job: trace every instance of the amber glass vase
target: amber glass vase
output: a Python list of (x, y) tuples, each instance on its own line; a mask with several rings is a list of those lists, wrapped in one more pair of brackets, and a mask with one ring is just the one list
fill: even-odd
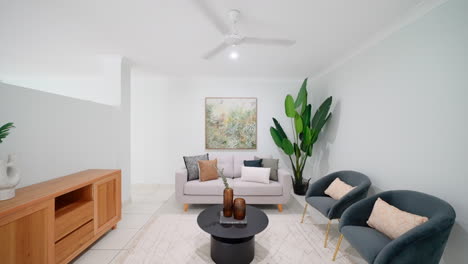
[(226, 217), (232, 217), (233, 211), (233, 189), (231, 188), (225, 188), (224, 191), (223, 198), (224, 196), (223, 203), (223, 215)]
[(234, 201), (234, 218), (237, 220), (242, 220), (245, 218), (246, 212), (246, 204), (244, 199), (242, 198), (236, 198)]

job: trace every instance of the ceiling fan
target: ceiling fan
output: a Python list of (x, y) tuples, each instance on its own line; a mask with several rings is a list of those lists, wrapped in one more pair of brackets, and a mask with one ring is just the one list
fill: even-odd
[[(287, 47), (295, 44), (295, 40), (275, 38), (265, 38), (245, 36), (239, 33), (236, 26), (240, 16), (240, 11), (235, 9), (228, 11), (229, 26), (221, 19), (207, 6), (203, 0), (197, 0), (196, 2), (200, 9), (204, 14), (214, 25), (220, 33), (224, 35), (224, 41), (217, 46), (203, 55), (203, 58), (209, 60), (224, 50), (230, 47), (235, 47), (244, 44), (250, 44), (274, 46), (280, 46)], [(229, 55), (233, 59), (237, 59), (238, 53), (234, 51)]]

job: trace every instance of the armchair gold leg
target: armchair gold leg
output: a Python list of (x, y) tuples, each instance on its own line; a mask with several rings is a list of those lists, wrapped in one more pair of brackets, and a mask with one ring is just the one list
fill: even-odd
[(304, 219), (306, 212), (308, 204), (306, 202), (306, 205), (305, 205), (302, 217), (301, 222), (302, 224), (304, 221)]
[(336, 259), (337, 254), (340, 248), (343, 237), (343, 235), (341, 234), (338, 241), (335, 251), (333, 256), (332, 261), (335, 261)]
[(325, 237), (324, 246), (326, 249), (327, 245), (328, 239), (330, 228), (330, 227), (332, 220), (329, 220), (327, 226), (326, 234)]

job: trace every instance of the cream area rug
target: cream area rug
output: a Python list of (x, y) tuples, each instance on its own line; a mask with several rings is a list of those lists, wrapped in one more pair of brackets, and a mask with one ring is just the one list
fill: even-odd
[[(131, 244), (128, 251), (117, 258), (116, 263), (172, 263), (176, 264), (195, 263), (214, 263), (210, 256), (210, 235), (201, 230), (197, 223), (197, 215), (164, 214), (154, 218), (148, 223)], [(342, 264), (355, 263), (340, 251), (335, 262), (331, 261), (332, 256), (336, 245), (337, 237), (331, 237), (327, 248), (323, 248), (324, 236), (324, 230), (311, 223), (310, 219), (304, 223), (300, 223), (301, 214), (270, 214), (269, 219), (269, 224), (267, 228), (255, 237), (255, 257), (253, 263), (284, 264), (316, 263), (321, 264), (333, 263)]]

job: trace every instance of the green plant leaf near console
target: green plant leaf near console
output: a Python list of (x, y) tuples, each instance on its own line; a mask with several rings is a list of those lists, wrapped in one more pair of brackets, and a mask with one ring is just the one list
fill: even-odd
[(0, 127), (0, 143), (2, 143), (5, 138), (9, 135), (9, 131), (13, 128), (15, 128), (14, 123), (10, 122), (9, 122)]
[(312, 156), (313, 145), (317, 142), (320, 133), (332, 115), (330, 109), (332, 102), (332, 96), (326, 98), (316, 111), (312, 117), (312, 105), (307, 103), (308, 98), (307, 85), (307, 77), (303, 82), (295, 100), (289, 93), (286, 97), (284, 104), (286, 116), (292, 119), (291, 123), (293, 132), (292, 141), (289, 139), (284, 130), (276, 118), (273, 118), (274, 126), (270, 127), (270, 132), (275, 143), (278, 147), (282, 149), (285, 154), (289, 156), (294, 174), (293, 179), (296, 193), (296, 186), (299, 190), (300, 185), (304, 185), (303, 180), (303, 171), (308, 157)]

